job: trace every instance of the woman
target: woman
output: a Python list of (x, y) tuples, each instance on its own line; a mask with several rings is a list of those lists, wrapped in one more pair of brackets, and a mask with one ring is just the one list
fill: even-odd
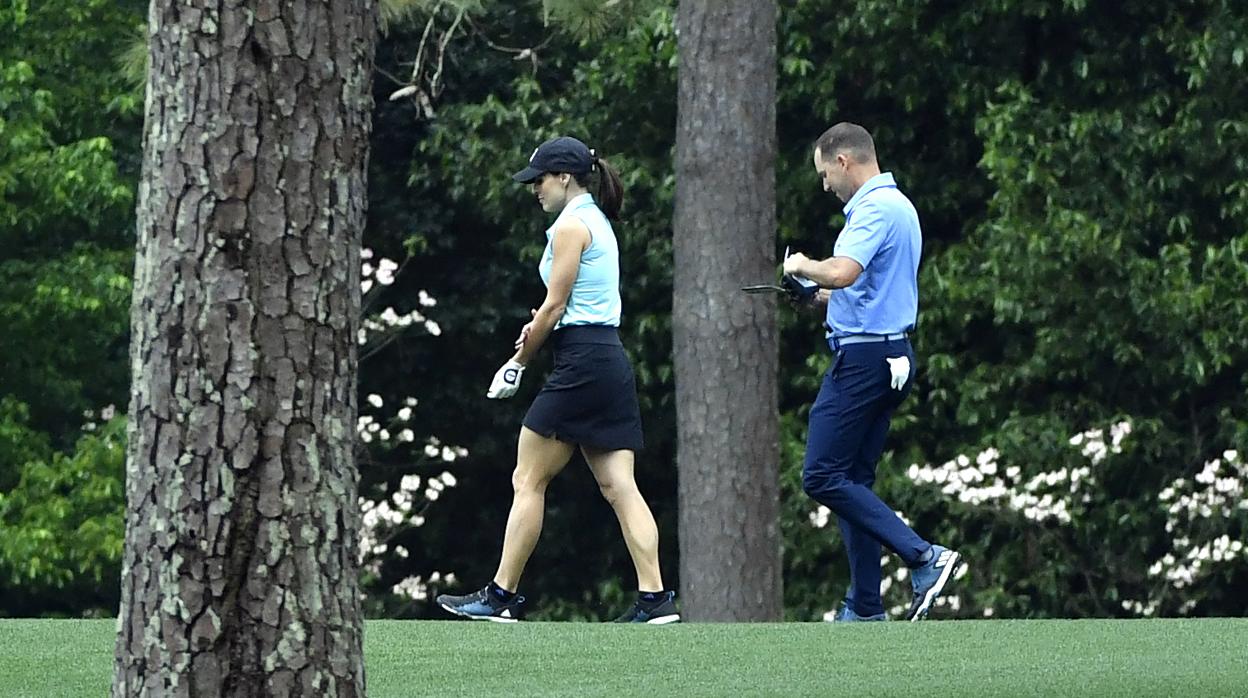
[[(579, 139), (559, 136), (536, 148), (527, 166), (512, 178), (531, 187), (544, 211), (560, 215), (546, 232), (548, 241), (539, 268), (548, 295), (515, 341), (516, 353), (497, 371), (486, 397), (493, 399), (510, 398), (517, 390), (526, 365), (548, 341), (555, 350), (554, 369), (523, 420), (513, 481), (514, 495), (506, 529), (501, 559), (494, 579), (482, 590), (463, 596), (440, 595), (436, 601), (449, 612), (470, 618), (506, 622), (517, 620), (524, 598), (516, 594), (522, 571), (537, 542), (543, 522), (545, 489), (579, 447), (608, 502), (616, 512), (637, 573), (639, 594), (635, 605), (616, 622), (672, 623), (680, 620), (672, 591), (664, 589), (658, 562), (658, 535), (656, 523), (634, 480), (634, 455), (643, 443), (633, 372), (617, 333), (621, 314), (617, 242), (609, 220), (617, 217), (624, 192), (617, 174)], [(597, 202), (587, 188), (597, 178)]]

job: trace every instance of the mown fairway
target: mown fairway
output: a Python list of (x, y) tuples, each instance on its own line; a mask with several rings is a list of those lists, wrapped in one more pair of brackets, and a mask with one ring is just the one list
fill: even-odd
[[(570, 623), (525, 623), (510, 625), (464, 622), (371, 621), (367, 627), (366, 646), (369, 694), (377, 697), (438, 695), (683, 696), (795, 695), (900, 696), (1248, 696), (1248, 619), (1205, 620), (1063, 621), (963, 621), (837, 625), (814, 623), (641, 627)], [(0, 620), (0, 696), (105, 696), (110, 681), (114, 621)]]

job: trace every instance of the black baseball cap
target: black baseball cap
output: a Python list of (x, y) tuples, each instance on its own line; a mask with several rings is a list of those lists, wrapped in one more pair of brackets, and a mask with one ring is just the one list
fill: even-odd
[(545, 173), (556, 172), (574, 174), (587, 174), (593, 169), (594, 152), (581, 141), (573, 137), (561, 136), (547, 141), (538, 146), (530, 157), (528, 166), (512, 175), (515, 181), (525, 184), (531, 183)]

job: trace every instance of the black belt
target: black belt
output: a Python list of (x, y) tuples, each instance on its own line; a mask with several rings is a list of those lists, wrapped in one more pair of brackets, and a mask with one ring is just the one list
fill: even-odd
[(571, 344), (593, 344), (622, 346), (617, 327), (604, 325), (569, 325), (555, 330), (550, 336), (550, 341), (553, 347), (557, 348)]

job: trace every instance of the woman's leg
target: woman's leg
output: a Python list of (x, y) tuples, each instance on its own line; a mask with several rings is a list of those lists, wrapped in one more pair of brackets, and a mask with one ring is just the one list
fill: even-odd
[(583, 448), (582, 451), (597, 481), (604, 496), (616, 513), (629, 551), (637, 572), (639, 590), (645, 592), (655, 592), (664, 590), (658, 559), (658, 532), (654, 517), (637, 487), (634, 477), (634, 452), (629, 450), (599, 451)]
[(501, 558), (494, 582), (505, 590), (516, 592), (523, 571), (540, 535), (543, 521), (545, 492), (550, 481), (565, 467), (573, 452), (573, 445), (542, 436), (526, 427), (521, 427), (517, 452), (517, 464), (512, 477), (514, 491), (512, 507), (509, 514)]

